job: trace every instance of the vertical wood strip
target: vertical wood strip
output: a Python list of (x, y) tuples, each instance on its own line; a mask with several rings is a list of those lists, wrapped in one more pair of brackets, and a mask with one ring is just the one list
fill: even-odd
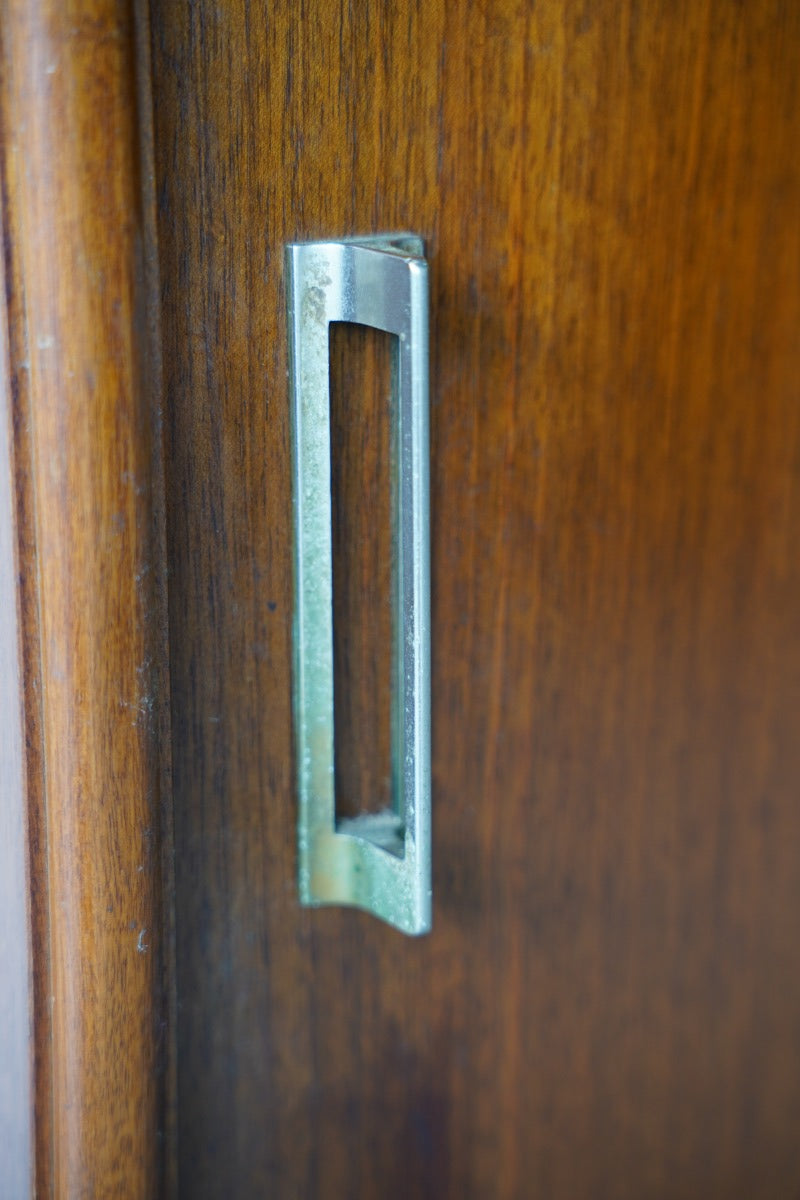
[[(47, 872), (53, 1069), (44, 1061), (37, 1072), (37, 1104), (53, 1116), (47, 1145), (37, 1144), (39, 1194), (156, 1196), (163, 1189), (166, 1108), (166, 1014), (163, 861), (166, 693), (165, 590), (156, 330), (150, 315), (155, 277), (149, 164), (142, 161), (142, 94), (137, 88), (137, 22), (132, 4), (107, 0), (12, 0), (5, 12), (3, 32), (3, 151), (7, 199), (6, 238), (17, 254), (22, 335), (13, 340), (11, 374), (18, 415), (30, 461), (18, 454), (17, 481), (28, 467), (35, 544), (22, 555), (23, 574), (36, 579), (34, 615), (23, 613), (23, 626), (39, 626), (44, 789), (39, 799), (46, 844), (38, 869)], [(44, 946), (36, 948), (36, 977), (47, 971)]]

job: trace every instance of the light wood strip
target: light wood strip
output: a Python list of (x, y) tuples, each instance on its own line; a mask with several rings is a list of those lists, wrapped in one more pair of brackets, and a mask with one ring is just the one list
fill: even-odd
[(164, 1185), (167, 1058), (163, 881), (166, 665), (157, 340), (152, 318), (155, 261), (148, 187), (146, 90), (137, 78), (137, 20), (131, 4), (13, 0), (7, 7), (3, 23), (4, 161), (8, 196), (6, 239), (17, 259), (16, 328), (12, 343), (11, 381), (18, 410), (18, 485), (32, 502), (31, 526), (22, 557), (25, 629), (38, 629), (39, 663), (33, 661), (29, 637), (24, 669), (40, 678), (44, 789), (30, 790), (31, 817), (44, 831), (33, 890), (45, 888), (46, 936), (35, 942), (35, 979), (50, 975), (51, 1030), (42, 1004), (36, 1006), (37, 1104), (47, 1136), (38, 1138), (39, 1194), (155, 1197)]

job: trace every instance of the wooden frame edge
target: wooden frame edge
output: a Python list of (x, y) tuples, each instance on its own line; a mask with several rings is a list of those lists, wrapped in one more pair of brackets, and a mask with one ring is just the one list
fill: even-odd
[(157, 252), (155, 237), (147, 16), (144, 4), (12, 2), (4, 10), (2, 29), (2, 145), (9, 349), (16, 507), (12, 522), (18, 555), (23, 711), (27, 743), (24, 762), (29, 910), (29, 995), (34, 1051), (31, 1189), (39, 1195), (159, 1195), (174, 1188), (169, 1184), (174, 1087), (171, 921), (171, 826), (169, 800), (169, 725), (163, 477), (161, 438)]

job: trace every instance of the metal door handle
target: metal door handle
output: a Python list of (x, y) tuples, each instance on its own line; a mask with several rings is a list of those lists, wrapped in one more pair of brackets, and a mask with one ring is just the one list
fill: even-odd
[[(305, 905), (343, 904), (360, 907), (411, 935), (429, 931), (431, 920), (429, 476), (428, 453), (428, 293), (423, 241), (413, 235), (400, 234), (287, 245), (295, 542), (294, 694), (299, 795), (298, 849), (300, 898)], [(398, 457), (393, 508), (393, 534), (396, 563), (393, 603), (392, 810), (336, 821), (334, 781), (333, 601), (332, 570), (329, 363), (329, 323), (354, 322), (386, 331), (397, 337), (397, 366), (393, 373), (395, 434)]]

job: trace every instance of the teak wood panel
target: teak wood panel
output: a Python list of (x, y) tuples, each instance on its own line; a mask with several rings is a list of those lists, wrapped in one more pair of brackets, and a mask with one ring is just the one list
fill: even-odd
[[(147, 19), (141, 7), (109, 0), (11, 0), (2, 11), (2, 192), (4, 247), (4, 317), (9, 350), (6, 395), (12, 418), (20, 629), (19, 663), (26, 738), (24, 780), (16, 793), (28, 842), (30, 993), (26, 998), (36, 1125), (26, 1166), (32, 1195), (65, 1197), (158, 1196), (167, 1178), (165, 1140), (168, 1130), (167, 911), (164, 898), (162, 801), (168, 758), (167, 659), (155, 252)], [(22, 1196), (29, 1190), (2, 1174), (0, 1194)]]
[[(395, 4), (153, 3), (151, 7), (164, 360), (177, 905), (179, 1172), (182, 1195), (522, 1197), (795, 1196), (800, 1185), (800, 808), (799, 804), (800, 588), (800, 222), (800, 7), (790, 3), (575, 1)], [(434, 933), (413, 943), (360, 913), (298, 909), (290, 694), (291, 514), (282, 249), (285, 241), (403, 228), (427, 237), (432, 267)]]

